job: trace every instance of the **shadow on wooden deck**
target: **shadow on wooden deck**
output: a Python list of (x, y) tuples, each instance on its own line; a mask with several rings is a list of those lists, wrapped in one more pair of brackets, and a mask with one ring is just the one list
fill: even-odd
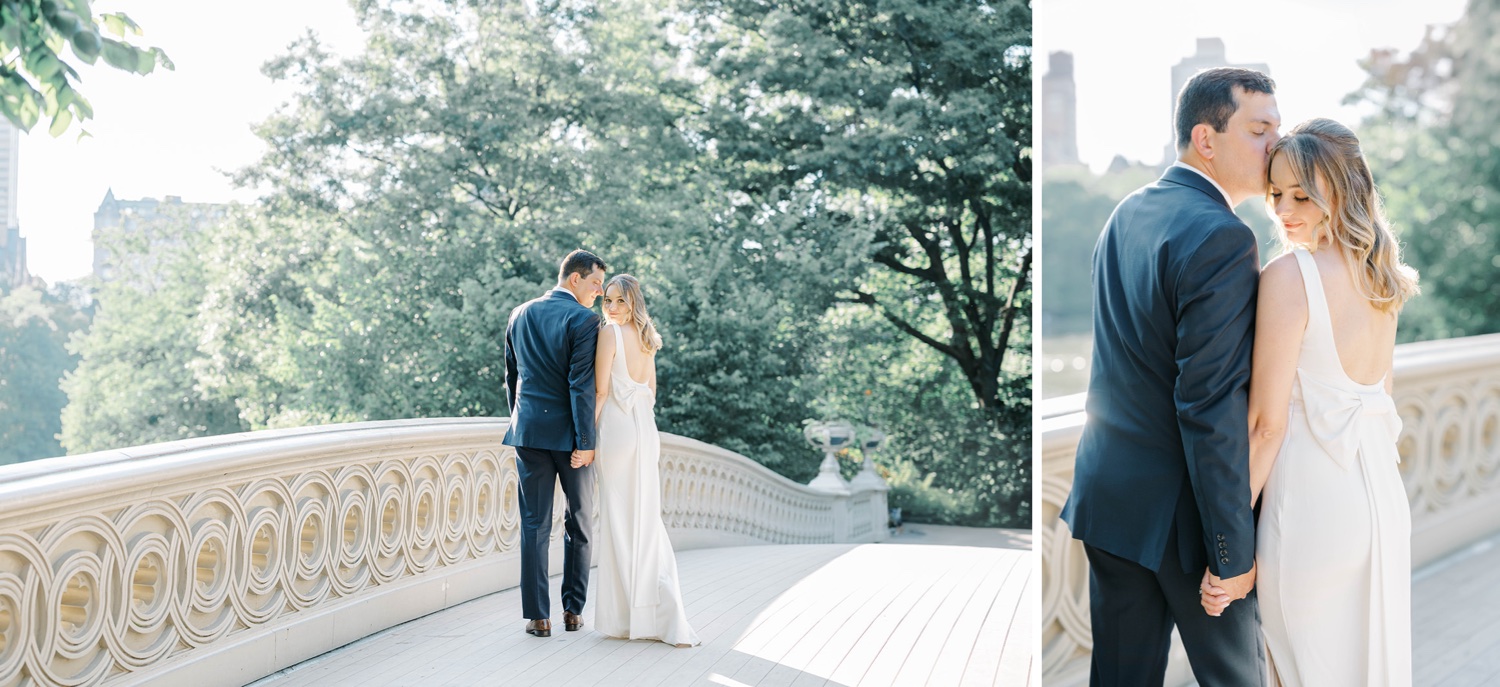
[[(253, 687), (421, 685), (723, 685), (1038, 685), (1041, 673), (1033, 647), (1033, 553), (1000, 545), (1029, 545), (1029, 533), (908, 525), (908, 532), (887, 544), (758, 546), (685, 551), (678, 554), (685, 604), (703, 645), (685, 650), (655, 642), (609, 639), (592, 630), (592, 604), (585, 608), (584, 631), (562, 632), (558, 576), (552, 579), (554, 635), (544, 640), (524, 634), (518, 589), (498, 592), (380, 632), (257, 681)], [(974, 541), (975, 532), (985, 533), (977, 546), (952, 546), (937, 542)], [(920, 538), (924, 545), (901, 543)]]

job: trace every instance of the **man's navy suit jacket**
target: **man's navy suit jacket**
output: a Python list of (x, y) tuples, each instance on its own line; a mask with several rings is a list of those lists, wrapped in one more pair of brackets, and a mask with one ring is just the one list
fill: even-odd
[(518, 306), (511, 314), (505, 336), (505, 387), (512, 420), (502, 443), (510, 446), (562, 451), (591, 450), (596, 448), (595, 405), (595, 355), (601, 317), (584, 306), (568, 291), (556, 287), (541, 297)]
[(1207, 569), (1224, 578), (1248, 572), (1254, 558), (1255, 534), (1249, 487), (1247, 402), (1259, 267), (1256, 239), (1209, 180), (1190, 170), (1172, 167), (1156, 182), (1133, 193), (1118, 205), (1095, 246), (1093, 269), (1094, 308), (1092, 368), (1086, 403), (1087, 420), (1077, 450), (1073, 488), (1061, 515), (1077, 540), (1158, 571), (1173, 528), (1185, 573)]

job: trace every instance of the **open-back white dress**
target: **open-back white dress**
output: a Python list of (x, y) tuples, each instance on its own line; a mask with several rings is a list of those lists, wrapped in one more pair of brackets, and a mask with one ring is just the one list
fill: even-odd
[(1372, 385), (1356, 383), (1344, 371), (1335, 343), (1329, 310), (1316, 262), (1304, 248), (1295, 252), (1308, 299), (1308, 320), (1301, 347), (1285, 439), (1265, 488), (1257, 533), (1258, 589), (1265, 638), (1277, 679), (1288, 687), (1411, 686), (1410, 509), (1398, 466), (1397, 440), (1402, 424), (1383, 380)]
[(660, 440), (654, 416), (654, 393), (648, 385), (629, 378), (623, 336), (619, 326), (612, 324), (616, 349), (611, 374), (610, 392), (599, 419), (596, 461), (600, 500), (595, 627), (606, 636), (633, 639), (656, 639), (673, 645), (697, 645), (699, 641), (687, 619), (681, 596), (675, 557), (661, 515), (661, 492), (659, 472)]

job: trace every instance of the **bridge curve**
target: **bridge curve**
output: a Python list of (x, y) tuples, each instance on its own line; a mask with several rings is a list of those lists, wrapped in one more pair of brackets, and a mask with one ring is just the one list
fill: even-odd
[[(501, 445), (506, 419), (455, 418), (373, 422), (256, 432), (165, 443), (0, 467), (0, 685), (241, 685), (392, 626), (519, 584), (519, 511), (513, 450)], [(757, 544), (837, 544), (877, 541), (887, 534), (885, 489), (852, 487), (849, 493), (828, 493), (789, 481), (743, 456), (689, 438), (662, 434), (663, 516), (678, 550)], [(560, 567), (562, 499), (558, 499), (552, 554)]]

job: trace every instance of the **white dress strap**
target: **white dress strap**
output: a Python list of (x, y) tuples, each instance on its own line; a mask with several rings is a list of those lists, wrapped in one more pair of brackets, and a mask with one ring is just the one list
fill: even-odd
[(1308, 318), (1299, 368), (1308, 368), (1319, 376), (1333, 375), (1337, 378), (1343, 376), (1342, 362), (1338, 358), (1329, 309), (1319, 270), (1311, 253), (1306, 248), (1297, 248), (1293, 252), (1302, 275), (1308, 310)]
[(619, 324), (612, 323), (608, 325), (613, 329), (616, 346), (616, 358), (623, 360), (624, 352), (624, 345), (622, 332)]

